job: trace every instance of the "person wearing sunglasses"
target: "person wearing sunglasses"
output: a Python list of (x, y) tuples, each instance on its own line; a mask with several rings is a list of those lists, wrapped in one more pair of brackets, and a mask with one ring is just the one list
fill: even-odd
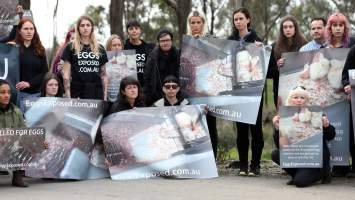
[(188, 105), (189, 103), (189, 101), (182, 97), (180, 90), (180, 87), (178, 79), (174, 76), (172, 75), (170, 75), (166, 77), (163, 82), (163, 86), (162, 90), (164, 94), (164, 97), (160, 99), (153, 104), (153, 106), (158, 107), (167, 106), (171, 106)]

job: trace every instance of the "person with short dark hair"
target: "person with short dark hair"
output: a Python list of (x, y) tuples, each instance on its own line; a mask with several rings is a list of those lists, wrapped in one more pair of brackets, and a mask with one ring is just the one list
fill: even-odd
[(325, 35), (324, 36), (325, 31), (326, 21), (324, 18), (318, 17), (312, 19), (310, 25), (310, 34), (312, 38), (312, 41), (309, 42), (300, 48), (300, 52), (313, 50), (323, 48), (326, 46)]
[(135, 20), (132, 20), (127, 23), (126, 28), (128, 35), (129, 38), (125, 41), (124, 48), (126, 50), (136, 50), (137, 77), (142, 87), (144, 87), (145, 86), (144, 79), (145, 68), (148, 57), (155, 45), (150, 43), (145, 42), (141, 37), (142, 33), (142, 28), (139, 22)]
[(163, 87), (164, 97), (155, 102), (153, 105), (157, 107), (167, 106), (171, 106), (188, 105), (189, 103), (189, 101), (182, 97), (182, 95), (180, 91), (180, 87), (179, 80), (174, 76), (170, 75), (166, 77), (163, 82)]
[(132, 109), (136, 107), (145, 107), (144, 96), (142, 89), (142, 88), (139, 82), (136, 78), (130, 77), (129, 76), (122, 79), (120, 85), (118, 97), (111, 107), (108, 114), (110, 114), (126, 110)]
[(145, 87), (144, 85), (147, 105), (152, 105), (154, 102), (163, 97), (163, 81), (168, 75), (172, 75), (179, 78), (180, 57), (180, 53), (178, 49), (173, 45), (173, 34), (168, 30), (164, 28), (159, 31), (157, 35), (157, 40), (158, 44), (153, 50), (149, 56), (146, 65), (146, 70), (144, 75)]

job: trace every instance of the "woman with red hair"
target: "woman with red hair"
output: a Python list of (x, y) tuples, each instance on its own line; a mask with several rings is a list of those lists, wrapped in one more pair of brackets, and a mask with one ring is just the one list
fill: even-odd
[(325, 34), (326, 40), (329, 48), (347, 48), (351, 46), (354, 42), (355, 41), (350, 41), (350, 32), (351, 28), (348, 20), (346, 16), (345, 16), (341, 13), (337, 12), (329, 16), (327, 22)]
[[(35, 97), (40, 96), (40, 91), (39, 89), (44, 75), (48, 72), (48, 68), (45, 50), (41, 42), (35, 25), (30, 19), (26, 18), (19, 21), (16, 33), (15, 41), (10, 43), (18, 45), (20, 49), (20, 81), (16, 85), (16, 89), (19, 90), (18, 106), (22, 100), (27, 97)], [(24, 107), (22, 105), (20, 110), (24, 111)]]

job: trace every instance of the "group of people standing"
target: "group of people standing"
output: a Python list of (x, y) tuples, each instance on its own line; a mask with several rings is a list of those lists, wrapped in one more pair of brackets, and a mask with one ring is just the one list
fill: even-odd
[[(19, 101), (17, 105), (21, 105), (20, 101), (29, 96), (44, 97), (49, 96), (75, 98), (107, 100), (107, 88), (108, 82), (105, 65), (108, 61), (106, 51), (129, 50), (136, 50), (137, 79), (130, 77), (123, 78), (120, 84), (117, 101), (112, 103), (108, 113), (112, 113), (137, 107), (152, 106), (166, 106), (185, 105), (189, 103), (180, 92), (179, 76), (180, 52), (174, 45), (172, 32), (165, 28), (159, 31), (156, 38), (156, 44), (146, 42), (142, 38), (143, 29), (138, 21), (134, 20), (128, 22), (126, 28), (128, 39), (124, 41), (119, 35), (111, 35), (107, 41), (106, 46), (99, 44), (95, 36), (94, 24), (90, 17), (82, 16), (78, 20), (74, 28), (70, 29), (66, 37), (65, 43), (58, 49), (50, 69), (48, 66), (45, 50), (41, 42), (34, 22), (29, 19), (21, 19), (16, 28), (16, 38), (9, 38), (9, 43), (18, 46), (20, 50), (20, 81), (14, 86), (19, 92)], [(286, 16), (281, 19), (278, 38), (272, 46), (272, 50), (267, 77), (273, 80), (274, 103), (278, 108), (278, 96), (279, 70), (285, 62), (281, 55), (286, 52), (307, 51), (322, 48), (347, 48), (352, 46), (353, 42), (350, 36), (350, 26), (346, 17), (341, 12), (330, 15), (327, 21), (322, 18), (314, 18), (310, 24), (310, 30), (313, 40), (307, 43), (300, 29), (296, 20), (293, 16)], [(263, 102), (259, 108), (257, 120), (255, 125), (237, 122), (237, 139), (236, 143), (240, 161), (238, 176), (260, 176), (260, 161), (264, 144), (262, 126), (262, 110)], [(247, 8), (239, 8), (233, 14), (233, 33), (226, 39), (238, 41), (243, 44), (250, 43), (257, 43), (262, 44), (262, 40), (252, 28), (252, 18)], [(9, 112), (17, 117), (10, 123), (4, 123), (0, 121), (1, 128), (20, 127), (24, 124), (21, 112), (15, 105), (9, 102), (11, 86), (5, 81), (0, 81), (0, 120), (4, 120)], [(206, 18), (202, 12), (194, 11), (187, 18), (187, 34), (197, 39), (201, 37), (215, 37), (208, 33)], [(322, 179), (324, 183), (329, 182), (328, 169), (324, 179), (320, 175), (310, 181), (297, 181), (307, 179), (309, 171), (299, 173), (295, 170), (289, 173), (293, 178), (290, 183), (299, 186), (307, 186)], [(214, 155), (217, 155), (218, 137), (216, 125), (216, 118), (207, 113), (207, 122), (211, 138)], [(12, 185), (22, 187), (28, 186), (22, 179), (23, 171), (15, 171)], [(345, 70), (353, 68), (355, 64), (354, 57), (355, 47), (352, 47), (345, 65)], [(325, 137), (329, 140), (334, 137), (334, 129), (328, 122), (326, 117), (324, 124), (325, 130), (330, 130)], [(350, 95), (349, 78), (344, 74), (343, 78), (344, 90)], [(351, 155), (355, 157), (355, 151), (353, 134), (350, 134), (350, 145)], [(252, 154), (250, 166), (248, 160), (249, 142), (249, 131), (251, 136), (251, 144)], [(276, 116), (273, 121), (277, 130), (278, 127), (278, 119)], [(279, 162), (277, 156), (273, 156), (274, 162)], [(325, 154), (325, 160), (329, 161), (329, 154)], [(329, 168), (329, 163), (325, 162), (324, 168)], [(346, 169), (339, 169), (340, 174)], [(355, 170), (354, 162), (351, 170)], [(274, 143), (278, 148), (278, 141)]]

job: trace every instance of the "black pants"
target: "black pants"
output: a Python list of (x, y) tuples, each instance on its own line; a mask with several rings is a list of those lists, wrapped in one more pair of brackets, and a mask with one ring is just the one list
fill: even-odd
[(261, 101), (258, 113), (256, 124), (254, 125), (238, 122), (236, 123), (237, 127), (237, 138), (236, 140), (240, 163), (241, 168), (247, 168), (248, 166), (248, 161), (249, 141), (249, 131), (250, 129), (251, 137), (251, 143), (252, 155), (251, 166), (255, 167), (259, 167), (260, 163), (260, 161), (264, 144), (262, 128), (262, 116), (263, 102), (263, 98), (261, 98)]
[(278, 108), (278, 104), (277, 106), (278, 100), (278, 93), (279, 77), (279, 73), (277, 73), (277, 76), (276, 74), (274, 78), (273, 76), (273, 93), (275, 108)]
[(216, 117), (213, 116), (209, 114), (207, 114), (206, 118), (210, 136), (212, 145), (212, 147), (215, 159), (217, 159), (217, 155), (218, 139), (218, 135), (216, 123)]
[[(294, 184), (298, 187), (306, 187), (311, 185), (321, 180), (322, 176), (322, 170), (319, 168), (284, 168), (285, 171), (293, 178)], [(280, 160), (279, 149), (276, 149), (272, 151), (271, 156), (272, 160), (279, 165), (280, 165)]]
[(91, 99), (93, 99), (103, 100), (104, 95), (103, 91), (103, 87), (101, 83), (102, 82), (94, 83), (88, 83), (90, 82), (84, 83), (79, 82), (75, 81), (72, 81), (71, 86), (71, 98)]

